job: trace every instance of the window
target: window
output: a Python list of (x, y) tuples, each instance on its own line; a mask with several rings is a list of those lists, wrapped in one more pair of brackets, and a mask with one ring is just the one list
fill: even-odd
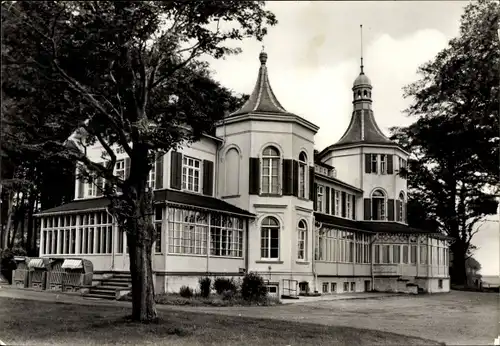
[(324, 293), (328, 293), (328, 286), (329, 286), (327, 282), (324, 282), (322, 285), (322, 292)]
[(377, 174), (378, 170), (378, 155), (376, 154), (371, 154), (371, 173)]
[(235, 196), (239, 194), (240, 165), (240, 156), (239, 151), (235, 148), (231, 148), (226, 152), (224, 165), (225, 173), (226, 174), (222, 177), (224, 182), (220, 185), (225, 187), (224, 196)]
[(322, 212), (323, 212), (323, 202), (324, 190), (324, 186), (318, 184), (317, 187), (317, 211)]
[(380, 174), (387, 174), (387, 155), (385, 154), (381, 154), (380, 157)]
[(385, 194), (380, 190), (375, 190), (372, 195), (372, 220), (377, 220), (381, 221), (385, 220), (386, 217), (385, 212), (386, 208), (385, 205), (386, 201), (385, 198)]
[(307, 236), (306, 238), (307, 232), (307, 226), (305, 220), (300, 220), (298, 226), (298, 251), (297, 258), (300, 260), (305, 260), (306, 258), (306, 242)]
[(268, 259), (279, 259), (279, 235), (280, 227), (279, 223), (277, 219), (273, 217), (266, 217), (263, 221), (261, 227), (261, 258)]
[(416, 256), (417, 252), (417, 246), (415, 245), (411, 245), (411, 259), (410, 257), (411, 261), (411, 264), (416, 264), (417, 262)]
[(155, 187), (155, 167), (153, 167), (153, 169), (149, 172), (148, 177), (148, 179), (147, 184), (149, 188), (154, 189)]
[(317, 232), (316, 243), (316, 247), (315, 252), (316, 260), (322, 261), (333, 262), (337, 260), (336, 256), (337, 252), (337, 245), (336, 240), (337, 234), (337, 230), (333, 229), (324, 226)]
[(350, 286), (352, 292), (356, 291), (356, 283), (355, 282), (351, 282), (351, 288)]
[(200, 160), (199, 160), (185, 156), (183, 156), (182, 173), (182, 188), (185, 190), (200, 193), (200, 176), (201, 164)]
[(343, 288), (344, 292), (348, 292), (349, 290), (349, 282), (344, 282)]
[(443, 288), (443, 281), (444, 280), (440, 279), (438, 281), (438, 288), (441, 289)]
[(427, 264), (427, 246), (425, 245), (421, 245), (420, 248), (420, 264)]
[(348, 219), (352, 219), (352, 195), (348, 194), (346, 194), (346, 216)]
[(374, 248), (375, 246), (375, 251), (374, 255), (375, 259), (374, 258), (374, 263), (379, 264), (380, 262), (380, 245), (375, 245)]
[(341, 214), (340, 209), (341, 211), (341, 205), (340, 198), (341, 192), (336, 190), (335, 191), (335, 216), (340, 216)]
[(408, 252), (408, 245), (403, 245), (403, 262), (404, 264), (408, 264), (409, 263), (408, 259), (409, 261)]
[(275, 147), (269, 146), (264, 149), (262, 156), (262, 187), (261, 191), (265, 194), (280, 194), (279, 176), (280, 160), (280, 156), (279, 152)]
[(206, 213), (169, 207), (167, 211), (168, 237), (168, 249), (169, 253), (178, 254), (182, 254), (207, 255), (207, 239), (209, 219), (210, 215)]
[(336, 288), (336, 283), (333, 282), (329, 285), (331, 286), (330, 289), (331, 293), (336, 293), (337, 289)]
[(399, 195), (398, 211), (398, 221), (404, 221), (404, 216), (403, 214), (404, 210), (405, 197), (403, 192), (402, 191)]
[(382, 245), (382, 263), (387, 264), (391, 263), (390, 262), (390, 246), (388, 245)]
[(161, 206), (155, 206), (155, 210), (154, 225), (156, 230), (155, 251), (157, 253), (161, 253), (162, 251), (162, 222), (163, 216), (162, 218), (163, 207)]
[(241, 219), (217, 213), (210, 213), (210, 254), (214, 256), (243, 257), (243, 223)]
[(304, 198), (306, 197), (306, 184), (307, 162), (307, 158), (304, 152), (301, 152), (299, 156), (299, 182), (298, 180), (299, 186), (299, 196), (297, 197)]
[(125, 160), (118, 160), (115, 165), (115, 173), (119, 178), (123, 180), (125, 177)]
[(86, 213), (80, 216), (80, 224), (77, 226), (77, 219), (76, 215), (56, 216), (45, 219), (41, 235), (40, 246), (42, 254), (108, 254), (112, 252), (112, 239), (113, 235), (112, 218), (105, 212)]
[(402, 158), (399, 158), (399, 169), (402, 170), (400, 169), (405, 168), (406, 170), (407, 166), (407, 161)]
[(392, 263), (399, 264), (401, 260), (400, 257), (400, 246), (398, 245), (393, 245), (393, 258)]

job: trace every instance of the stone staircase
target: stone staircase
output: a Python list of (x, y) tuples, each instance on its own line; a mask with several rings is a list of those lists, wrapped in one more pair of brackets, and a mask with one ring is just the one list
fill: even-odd
[(86, 298), (99, 299), (116, 300), (122, 292), (130, 291), (132, 286), (130, 273), (112, 273), (109, 275), (105, 275), (101, 278), (94, 280), (98, 283), (95, 285), (93, 284), (88, 293), (84, 295)]

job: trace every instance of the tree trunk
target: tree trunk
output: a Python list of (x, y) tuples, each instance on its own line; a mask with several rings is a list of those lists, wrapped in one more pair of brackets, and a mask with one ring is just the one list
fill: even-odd
[(32, 187), (30, 195), (28, 199), (27, 220), (27, 229), (26, 244), (25, 248), (27, 253), (31, 255), (36, 243), (33, 242), (34, 225), (34, 221), (33, 217), (37, 195), (36, 188)]
[(4, 235), (3, 244), (4, 248), (7, 248), (8, 246), (9, 234), (12, 222), (13, 214), (13, 192), (9, 190), (8, 197), (8, 213), (6, 225), (4, 231)]
[(458, 239), (452, 244), (451, 249), (453, 256), (452, 267), (450, 271), (451, 278), (451, 282), (457, 285), (467, 285), (466, 264), (465, 266), (467, 250), (461, 240)]

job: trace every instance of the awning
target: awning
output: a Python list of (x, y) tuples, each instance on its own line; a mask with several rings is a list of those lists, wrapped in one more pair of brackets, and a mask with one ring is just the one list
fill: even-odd
[(83, 268), (83, 264), (81, 259), (65, 259), (63, 263), (61, 268), (64, 269), (79, 269)]
[(45, 262), (43, 258), (31, 258), (28, 264), (28, 268), (41, 268), (45, 269), (46, 267), (46, 266)]

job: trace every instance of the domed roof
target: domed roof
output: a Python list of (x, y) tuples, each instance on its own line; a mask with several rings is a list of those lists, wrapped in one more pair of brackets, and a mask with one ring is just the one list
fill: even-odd
[(371, 82), (369, 78), (363, 73), (365, 72), (361, 72), (357, 78), (355, 80), (353, 84), (353, 88), (354, 87), (365, 85), (370, 85), (371, 87)]

